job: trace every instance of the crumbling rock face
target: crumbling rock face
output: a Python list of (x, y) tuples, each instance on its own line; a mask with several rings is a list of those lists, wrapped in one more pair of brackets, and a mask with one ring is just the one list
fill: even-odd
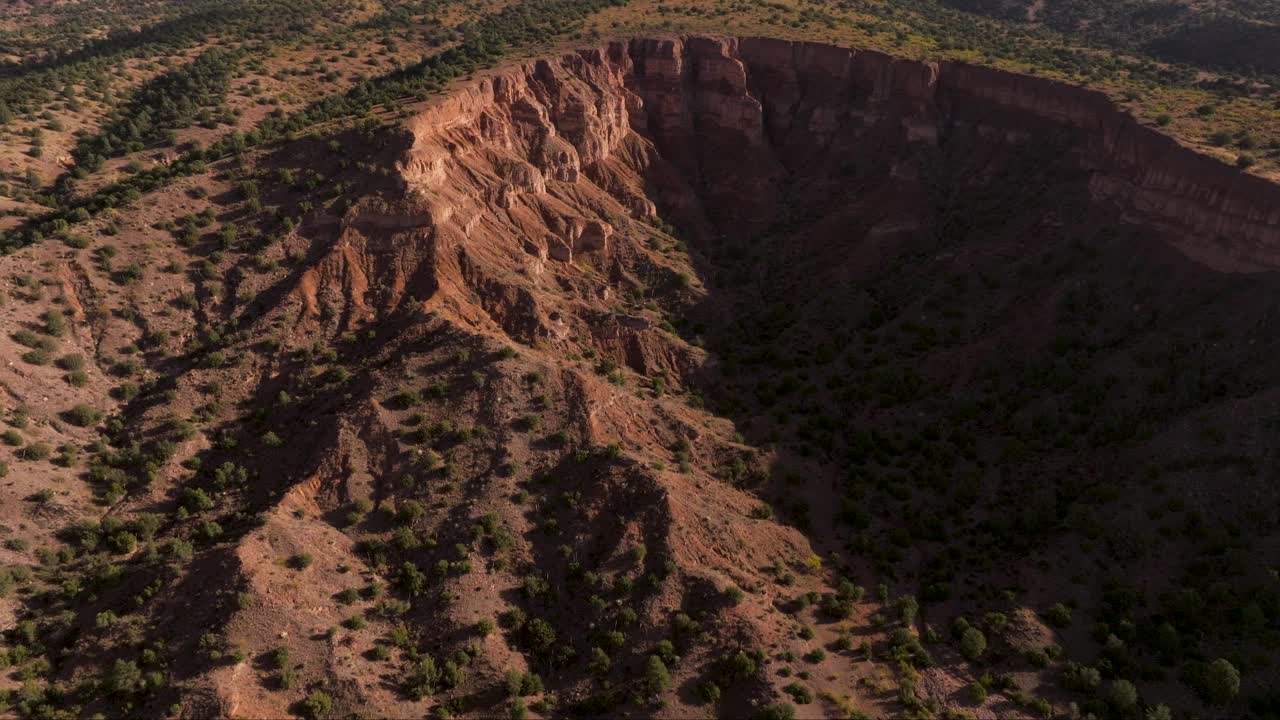
[(576, 221), (570, 225), (569, 237), (575, 250), (579, 252), (606, 251), (608, 247), (608, 239), (614, 232), (611, 225), (597, 220)]
[(496, 200), (497, 204), (504, 209), (510, 209), (517, 201), (520, 195), (527, 193), (538, 195), (546, 192), (546, 184), (541, 171), (536, 167), (526, 162), (515, 161), (503, 168), (502, 174), (506, 182), (502, 187)]
[[(408, 124), (414, 139), (400, 166), (407, 187), (426, 198), (437, 224), (447, 222), (458, 207), (496, 196), (499, 209), (538, 203), (545, 186), (591, 183), (610, 194), (632, 217), (651, 217), (659, 208), (683, 225), (708, 220), (720, 233), (751, 232), (777, 220), (782, 200), (780, 182), (788, 172), (832, 172), (852, 162), (888, 167), (897, 178), (913, 178), (912, 148), (941, 146), (963, 137), (1003, 145), (1052, 138), (1068, 143), (1070, 162), (1089, 174), (1088, 186), (1096, 201), (1118, 204), (1133, 221), (1159, 228), (1185, 253), (1220, 270), (1258, 270), (1280, 265), (1280, 188), (1194, 152), (1136, 121), (1101, 94), (1059, 82), (954, 62), (928, 63), (819, 44), (760, 38), (694, 38), (621, 41), (554, 59), (531, 61), (477, 80), (422, 112)], [(551, 256), (565, 261), (584, 249), (568, 238)], [(501, 173), (476, 168), (481, 158), (504, 163)], [(593, 250), (606, 251), (608, 242), (590, 242)], [(573, 190), (545, 188), (552, 195)]]
[[(474, 331), (499, 331), (520, 342), (576, 351), (579, 338), (595, 338), (615, 362), (680, 383), (705, 363), (704, 354), (674, 337), (637, 306), (618, 308), (619, 299), (653, 298), (692, 279), (658, 249), (673, 243), (663, 230), (675, 226), (697, 254), (712, 237), (769, 241), (770, 262), (787, 265), (818, 282), (840, 281), (828, 268), (872, 260), (906, 238), (933, 231), (937, 179), (958, 184), (997, 176), (1003, 164), (1020, 149), (1038, 149), (1079, 198), (1148, 229), (1194, 259), (1220, 271), (1255, 271), (1280, 267), (1280, 188), (1184, 148), (1117, 109), (1104, 95), (1049, 80), (956, 63), (924, 63), (826, 45), (761, 38), (694, 38), (628, 40), (498, 69), (423, 107), (392, 137), (398, 145), (398, 191), (357, 201), (343, 216), (315, 220), (333, 231), (326, 253), (299, 278), (300, 319), (308, 324), (334, 322), (338, 331), (394, 311), (431, 311)], [(958, 147), (969, 164), (962, 172), (937, 173)], [(624, 310), (638, 317), (600, 327), (598, 320)], [(850, 261), (856, 243), (862, 260)]]

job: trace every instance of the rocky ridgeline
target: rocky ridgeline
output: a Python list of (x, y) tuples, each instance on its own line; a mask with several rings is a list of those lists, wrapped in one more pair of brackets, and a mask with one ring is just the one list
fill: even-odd
[[(654, 214), (653, 197), (678, 221), (711, 215), (725, 230), (758, 226), (773, 219), (778, 200), (774, 181), (784, 167), (809, 172), (834, 159), (889, 159), (897, 176), (910, 177), (909, 150), (921, 144), (936, 145), (962, 135), (992, 144), (1065, 137), (1073, 163), (1088, 174), (1093, 198), (1118, 204), (1135, 221), (1160, 229), (1187, 254), (1220, 270), (1266, 270), (1280, 265), (1280, 188), (1185, 147), (1137, 121), (1102, 94), (1057, 81), (954, 62), (929, 63), (821, 44), (761, 38), (693, 38), (620, 41), (556, 58), (531, 61), (486, 75), (422, 110), (409, 124), (413, 139), (400, 168), (407, 186), (419, 192), (436, 223), (473, 220), (484, 206), (513, 207), (523, 194), (545, 194), (547, 180), (576, 184), (583, 175), (610, 192), (639, 217)], [(546, 239), (550, 256), (568, 260), (583, 240), (597, 248), (608, 233), (569, 218), (559, 236)], [(451, 175), (462, 157), (495, 152), (504, 158), (487, 177)], [(642, 149), (631, 142), (637, 134), (653, 145)]]

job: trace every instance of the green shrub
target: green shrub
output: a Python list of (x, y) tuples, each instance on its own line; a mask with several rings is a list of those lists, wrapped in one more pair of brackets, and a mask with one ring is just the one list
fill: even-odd
[(78, 404), (69, 410), (65, 414), (67, 421), (79, 427), (90, 427), (102, 421), (103, 413), (85, 404)]
[(794, 706), (788, 703), (776, 702), (761, 708), (754, 716), (754, 720), (794, 720), (796, 714)]
[(668, 689), (671, 685), (671, 678), (668, 669), (661, 659), (655, 655), (651, 655), (648, 659), (645, 674), (645, 683), (650, 694), (656, 695)]
[(978, 705), (982, 704), (988, 699), (988, 689), (983, 683), (976, 681), (968, 685), (968, 690), (971, 700)]
[(52, 453), (52, 447), (46, 443), (41, 442), (37, 442), (26, 446), (17, 451), (18, 456), (25, 460), (34, 461), (46, 460)]
[(1046, 621), (1054, 627), (1061, 628), (1071, 625), (1072, 615), (1071, 609), (1061, 603), (1056, 603), (1047, 610), (1044, 614)]
[(465, 667), (451, 659), (445, 662), (441, 671), (441, 685), (445, 688), (451, 689), (461, 687), (465, 681), (466, 675)]
[(180, 506), (189, 512), (196, 513), (209, 510), (214, 508), (216, 504), (213, 498), (209, 496), (207, 492), (200, 488), (184, 488), (180, 500)]
[(599, 647), (593, 647), (591, 651), (591, 658), (587, 664), (587, 670), (593, 674), (600, 676), (606, 675), (609, 671), (611, 667), (611, 661), (608, 655)]
[(916, 598), (910, 595), (905, 595), (898, 599), (898, 609), (901, 622), (905, 626), (911, 626), (915, 621), (919, 608), (919, 604)]
[(722, 695), (721, 689), (716, 682), (708, 680), (698, 684), (697, 689), (698, 696), (705, 702), (711, 704), (718, 703)]
[(1005, 614), (998, 612), (988, 612), (983, 619), (983, 624), (990, 632), (998, 634), (1004, 631), (1008, 624), (1008, 618)]
[(188, 561), (194, 556), (194, 548), (191, 543), (181, 539), (175, 538), (168, 543), (168, 553), (175, 559), (181, 561)]
[(1064, 683), (1068, 688), (1089, 692), (1099, 687), (1101, 683), (1101, 674), (1097, 669), (1072, 662), (1068, 664), (1064, 672)]
[(426, 510), (421, 502), (414, 500), (406, 500), (400, 504), (397, 514), (397, 520), (403, 524), (410, 524), (421, 518), (425, 515)]
[(516, 697), (520, 695), (523, 684), (524, 673), (517, 670), (509, 670), (504, 675), (504, 683), (508, 697)]
[(1133, 683), (1123, 679), (1112, 680), (1107, 692), (1107, 698), (1111, 705), (1123, 713), (1137, 706), (1138, 700), (1137, 691)]
[(416, 597), (426, 590), (427, 582), (427, 576), (414, 564), (410, 561), (405, 561), (402, 566), (397, 576), (397, 584), (400, 589), (411, 597)]
[(44, 314), (45, 328), (45, 332), (49, 335), (55, 337), (62, 337), (66, 331), (66, 320), (61, 310), (56, 308), (51, 308)]
[(966, 658), (970, 660), (977, 660), (985, 651), (987, 647), (987, 642), (983, 633), (976, 628), (971, 627), (964, 631), (961, 637), (959, 646), (961, 654)]
[(784, 691), (788, 693), (797, 704), (803, 705), (811, 703), (813, 699), (812, 691), (806, 686), (799, 683), (793, 682), (784, 687)]
[(111, 536), (109, 543), (113, 550), (121, 554), (127, 554), (132, 552), (137, 546), (137, 537), (128, 531), (122, 531)]
[(435, 692), (441, 680), (441, 673), (432, 657), (428, 655), (420, 659), (411, 669), (404, 681), (403, 688), (406, 696), (416, 701), (432, 696)]
[(127, 359), (118, 362), (113, 365), (111, 369), (112, 374), (121, 377), (129, 377), (138, 373), (140, 369), (140, 364), (135, 360), (131, 359)]
[(118, 386), (112, 390), (112, 396), (123, 402), (129, 402), (138, 396), (140, 392), (140, 388), (136, 383), (126, 382)]
[(309, 694), (302, 703), (302, 714), (310, 720), (321, 720), (328, 717), (332, 711), (332, 700), (328, 694), (320, 690), (316, 690)]
[(108, 689), (112, 694), (121, 696), (130, 695), (143, 689), (145, 685), (143, 674), (136, 662), (116, 659), (106, 683)]
[(1209, 702), (1217, 706), (1225, 706), (1239, 693), (1241, 676), (1239, 672), (1231, 662), (1223, 658), (1219, 658), (1210, 663), (1204, 677), (1204, 693)]

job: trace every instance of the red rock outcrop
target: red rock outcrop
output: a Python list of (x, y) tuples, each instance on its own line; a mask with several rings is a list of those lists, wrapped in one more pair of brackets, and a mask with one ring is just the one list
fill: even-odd
[[(751, 229), (774, 220), (779, 207), (779, 182), (785, 169), (829, 167), (840, 158), (889, 163), (894, 177), (911, 179), (910, 147), (944, 143), (957, 132), (976, 131), (988, 142), (1013, 143), (1041, 137), (1069, 137), (1070, 161), (1089, 174), (1089, 189), (1098, 202), (1116, 203), (1131, 220), (1156, 228), (1188, 255), (1222, 270), (1259, 270), (1280, 266), (1280, 187), (1202, 155), (1141, 124), (1100, 93), (1051, 80), (954, 62), (928, 63), (820, 44), (761, 38), (727, 39), (695, 37), (679, 39), (639, 39), (505, 68), (473, 82), (420, 112), (408, 125), (415, 138), (400, 167), (407, 187), (421, 195), (436, 225), (476, 217), (488, 201), (508, 210), (522, 203), (548, 215), (548, 184), (589, 182), (613, 195), (634, 217), (653, 215), (655, 202), (679, 222), (713, 215), (720, 232)], [(551, 256), (564, 259), (587, 248), (562, 235)], [(565, 217), (568, 226), (605, 220)], [(604, 251), (608, 243), (591, 241), (588, 247)]]

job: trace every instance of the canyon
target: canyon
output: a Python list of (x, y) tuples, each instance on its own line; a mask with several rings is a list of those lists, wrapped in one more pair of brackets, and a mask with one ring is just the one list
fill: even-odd
[[(809, 508), (832, 508), (840, 476), (840, 447), (871, 427), (920, 428), (910, 416), (949, 412), (912, 398), (901, 411), (860, 412), (833, 422), (853, 396), (824, 368), (815, 372), (835, 393), (825, 401), (807, 395), (789, 410), (827, 427), (797, 444), (778, 440), (788, 422), (770, 416), (766, 394), (786, 392), (786, 368), (752, 359), (796, 351), (800, 367), (825, 353), (842, 354), (841, 340), (867, 333), (854, 318), (869, 310), (857, 287), (888, 286), (873, 304), (900, 293), (892, 326), (907, 331), (939, 312), (919, 300), (962, 274), (985, 278), (1003, 263), (1030, 266), (1085, 246), (1089, 264), (1160, 277), (1160, 295), (1232, 292), (1204, 322), (1221, 322), (1220, 308), (1236, 302), (1231, 334), (1267, 323), (1269, 302), (1252, 285), (1224, 291), (1234, 273), (1255, 274), (1265, 286), (1280, 259), (1280, 188), (1185, 148), (1120, 111), (1101, 94), (1049, 80), (953, 62), (927, 63), (827, 45), (760, 38), (689, 37), (622, 41), (488, 71), (411, 111), (390, 141), (395, 189), (356, 202), (323, 245), (333, 250), (304, 277), (306, 323), (338, 335), (414, 308), (465, 332), (513, 340), (542, 358), (593, 358), (597, 376), (565, 375), (565, 418), (587, 444), (650, 458), (693, 445), (694, 480), (657, 465), (583, 492), (601, 498), (595, 518), (611, 529), (595, 537), (592, 555), (618, 558), (635, 541), (671, 560), (687, 577), (675, 606), (706, 609), (720, 586), (769, 587), (768, 556), (829, 558), (841, 576), (863, 580), (874, 575), (846, 521)], [(993, 293), (975, 306), (1001, 308), (934, 356), (898, 360), (919, 365), (924, 383), (963, 399), (985, 373), (1013, 379), (1021, 369), (999, 364), (1025, 353), (1064, 357), (1051, 334), (1058, 303), (1102, 282), (1105, 307), (1142, 308), (1116, 269)], [(1000, 652), (1014, 656), (1064, 645), (1071, 656), (1089, 656), (1081, 630), (1056, 634), (1027, 608), (1052, 605), (1056, 583), (1021, 568), (1013, 576), (1039, 589), (1018, 604), (1019, 627)], [(715, 620), (724, 639), (691, 655), (715, 677), (713, 657), (747, 646), (785, 647), (786, 628), (751, 610), (779, 603), (767, 591)], [(1014, 472), (1082, 470), (1091, 479), (1048, 483), (1060, 497), (1098, 492), (1096, 484), (1120, 483), (1178, 431), (1167, 429), (1109, 469), (1052, 450)], [(847, 691), (885, 681), (879, 665), (846, 667), (832, 655), (809, 682), (826, 697), (876, 714), (903, 709), (883, 694)], [(952, 656), (904, 683), (907, 706), (968, 707), (965, 687), (978, 672)], [(984, 434), (957, 468), (957, 495), (975, 477), (985, 493), (1049, 500), (983, 468), (1002, 452), (997, 438), (1025, 430), (981, 423)], [(1275, 368), (1264, 348), (1226, 343), (1214, 372), (1252, 404), (1271, 392), (1250, 396)], [(1034, 401), (1008, 419), (1096, 394), (1116, 360), (1095, 359), (1066, 398)], [(1185, 414), (1186, 408), (1141, 410), (1143, 399), (1121, 392), (1079, 416), (1109, 433), (1104, 415)], [(747, 714), (784, 694), (786, 680), (775, 677), (761, 686), (738, 686), (724, 712)], [(1159, 328), (1115, 328), (1082, 342), (1150, 349), (1163, 341)], [(879, 558), (874, 569), (927, 586), (934, 562), (925, 552), (896, 570)], [(751, 514), (752, 492), (768, 497), (787, 526), (733, 521)], [(703, 394), (719, 419), (653, 399), (672, 393)], [(701, 713), (693, 679), (665, 707), (672, 716)], [(904, 506), (897, 515), (873, 509), (871, 527), (896, 532), (915, 511)], [(618, 699), (573, 682), (561, 689), (588, 707)], [(981, 717), (1036, 712), (1007, 699), (978, 707)], [(610, 389), (601, 374), (620, 383), (619, 366), (657, 394)], [(335, 503), (356, 493), (334, 477), (315, 486)], [(1048, 685), (1017, 670), (1008, 697)], [(800, 582), (830, 596), (835, 581), (821, 573)], [(818, 624), (819, 641), (838, 645), (842, 627)], [(964, 613), (969, 605), (945, 600), (929, 614)], [(931, 269), (901, 277), (897, 257)], [(870, 634), (893, 648), (905, 642), (886, 629)], [(1249, 478), (1246, 495), (1260, 501), (1271, 492)], [(829, 449), (816, 460), (805, 446), (816, 438)], [(862, 370), (868, 384), (895, 370)], [(1056, 536), (1035, 553), (1071, 542)], [(747, 548), (748, 570), (732, 547)]]
[[(520, 193), (545, 194), (547, 180), (575, 183), (582, 172), (640, 217), (653, 215), (654, 206), (637, 182), (653, 183), (664, 210), (703, 217), (726, 230), (752, 232), (775, 219), (779, 176), (808, 165), (817, 174), (847, 159), (899, 162), (891, 171), (896, 178), (912, 174), (910, 150), (956, 143), (1056, 142), (1083, 174), (1095, 201), (1115, 203), (1135, 222), (1167, 229), (1170, 241), (1199, 261), (1221, 270), (1274, 270), (1280, 233), (1280, 197), (1274, 184), (1198, 154), (1130, 118), (1102, 94), (1055, 81), (954, 62), (928, 63), (897, 59), (883, 53), (764, 38), (634, 40), (510, 68), (460, 88), (448, 98), (423, 109), (408, 124), (414, 142), (400, 166), (408, 189), (430, 195), (446, 184), (444, 194), (460, 192), (445, 167), (481, 150), (508, 153), (518, 165), (495, 187), (467, 187), (506, 208)], [(689, 207), (700, 183), (710, 188), (700, 207)], [(453, 196), (436, 211), (447, 219), (459, 205)], [(461, 216), (475, 218), (474, 207)]]
[[(690, 36), (620, 40), (480, 71), (383, 123), (367, 119), (236, 155), (89, 224), (111, 251), (36, 243), (0, 260), (25, 289), (2, 324), (7, 337), (50, 326), (40, 287), (52, 288), (66, 317), (60, 343), (83, 354), (85, 383), (8, 348), (0, 371), (28, 434), (48, 446), (97, 443), (84, 483), (66, 483), (54, 463), (32, 460), (4, 488), (24, 543), (65, 549), (65, 568), (47, 562), (42, 589), (3, 599), (13, 619), (49, 616), (50, 676), (65, 687), (110, 689), (76, 696), (81, 710), (190, 717), (596, 715), (788, 718), (967, 714), (982, 718), (1137, 712), (1138, 707), (1217, 712), (1207, 661), (1229, 657), (1249, 670), (1240, 687), (1263, 698), (1276, 670), (1239, 659), (1271, 639), (1280, 601), (1267, 563), (1280, 546), (1275, 498), (1274, 405), (1279, 396), (1280, 187), (1185, 148), (1088, 89), (965, 63), (909, 61), (874, 51), (771, 38)], [(69, 406), (108, 407), (111, 443), (101, 442)], [(165, 677), (126, 684), (103, 671), (126, 661)], [(173, 241), (203, 213), (222, 228)]]

